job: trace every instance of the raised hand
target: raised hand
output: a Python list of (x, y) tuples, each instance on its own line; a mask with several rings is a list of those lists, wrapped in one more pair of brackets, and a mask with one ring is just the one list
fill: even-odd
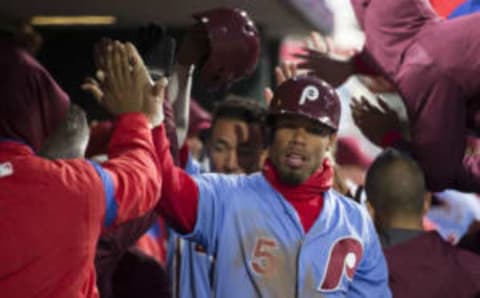
[(103, 61), (104, 65), (102, 70), (105, 72), (105, 79), (102, 85), (104, 94), (109, 94), (109, 96), (104, 96), (100, 99), (100, 103), (109, 111), (115, 115), (132, 112), (143, 112), (143, 96), (144, 80), (142, 80), (141, 65), (130, 63), (129, 51), (127, 53), (126, 45), (117, 41), (108, 44), (100, 57)]
[[(277, 87), (287, 80), (294, 77), (298, 74), (297, 68), (297, 64), (293, 62), (282, 62), (280, 65), (275, 68), (275, 72), (276, 84)], [(264, 89), (264, 99), (268, 106), (269, 105), (274, 95), (272, 90), (269, 86)]]
[[(128, 111), (133, 112), (141, 112), (146, 115), (153, 127), (162, 123), (164, 118), (162, 105), (165, 97), (165, 89), (168, 83), (167, 78), (161, 78), (154, 83), (151, 78), (145, 65), (142, 59), (134, 45), (130, 43), (125, 44), (107, 39), (102, 39), (95, 47), (95, 62), (98, 68), (96, 75), (97, 79), (88, 76), (80, 88), (92, 94), (96, 100), (107, 108), (112, 114), (117, 115)], [(121, 101), (126, 106), (124, 100), (131, 101), (131, 106), (127, 108), (122, 107)]]
[(104, 93), (98, 81), (91, 77), (86, 77), (83, 84), (81, 85), (81, 89), (89, 93), (99, 102), (101, 101), (104, 96)]
[(404, 139), (408, 140), (409, 138), (405, 123), (400, 119), (396, 111), (390, 108), (386, 102), (382, 98), (378, 97), (377, 98), (378, 103), (381, 108), (379, 108), (371, 104), (365, 97), (361, 97), (361, 99), (352, 98), (352, 102), (350, 105), (352, 112), (352, 117), (356, 125), (364, 135), (368, 139), (374, 144), (380, 147), (382, 146), (382, 138), (389, 132), (395, 131), (401, 134)]
[(314, 75), (330, 83), (332, 86), (337, 87), (345, 82), (354, 72), (354, 64), (349, 60), (360, 51), (356, 49), (344, 49), (335, 46), (331, 38), (323, 38), (317, 33), (314, 31), (306, 41), (306, 48), (304, 48), (305, 53), (294, 55), (303, 61), (297, 67), (302, 70), (306, 70), (309, 74)]

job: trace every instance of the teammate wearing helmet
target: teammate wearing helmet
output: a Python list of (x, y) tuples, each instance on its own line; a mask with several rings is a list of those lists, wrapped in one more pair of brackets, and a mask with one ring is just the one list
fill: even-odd
[(214, 295), (218, 297), (391, 297), (388, 283), (386, 263), (373, 226), (367, 213), (357, 204), (332, 190), (333, 170), (324, 154), (334, 146), (340, 115), (340, 102), (334, 89), (324, 82), (311, 77), (301, 77), (288, 80), (277, 88), (270, 106), (269, 125), (271, 130), (269, 156), (263, 171), (249, 175), (205, 174), (190, 176), (174, 165), (168, 150), (168, 141), (165, 136), (157, 143), (164, 147), (159, 157), (162, 164), (163, 186), (161, 209), (165, 217), (179, 233), (203, 246), (208, 254), (217, 256), (214, 271)]

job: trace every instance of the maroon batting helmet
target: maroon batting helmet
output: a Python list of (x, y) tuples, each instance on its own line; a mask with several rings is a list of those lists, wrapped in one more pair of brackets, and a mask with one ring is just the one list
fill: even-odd
[(238, 80), (250, 74), (254, 71), (260, 55), (260, 40), (258, 31), (254, 23), (245, 11), (239, 9), (221, 8), (217, 8), (193, 15), (197, 21), (205, 26), (209, 41), (209, 55), (201, 71), (201, 79), (207, 89), (216, 89)]
[(329, 127), (336, 131), (338, 128), (341, 111), (341, 107), (339, 98), (334, 88), (324, 81), (312, 76), (303, 76), (289, 79), (276, 88), (274, 96), (270, 104), (269, 113), (272, 116), (282, 115), (286, 114), (303, 116), (316, 121)]

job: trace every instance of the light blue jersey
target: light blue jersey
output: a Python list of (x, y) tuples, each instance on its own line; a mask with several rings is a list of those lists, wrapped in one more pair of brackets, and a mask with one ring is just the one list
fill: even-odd
[(192, 297), (203, 298), (212, 297), (212, 283), (213, 257), (206, 254), (204, 248), (199, 244), (181, 238), (176, 232), (171, 231), (168, 248), (169, 252), (167, 260), (169, 272), (172, 279), (172, 297), (187, 298)]
[(366, 211), (354, 202), (332, 190), (325, 193), (323, 210), (311, 230), (306, 234), (295, 210), (266, 180), (262, 174), (258, 173), (249, 176), (206, 174), (193, 176), (199, 188), (199, 202), (196, 228), (186, 238), (197, 242), (205, 248), (208, 255), (216, 255), (213, 290), (216, 297), (240, 298), (251, 297), (327, 297), (391, 297), (388, 285), (388, 275), (385, 260), (374, 228)]
[[(172, 280), (172, 297), (177, 298), (205, 298), (212, 297), (212, 278), (213, 256), (207, 255), (205, 249), (199, 244), (183, 239), (171, 229), (169, 234), (167, 262), (168, 269)], [(189, 174), (198, 174), (203, 172), (200, 163), (190, 157), (189, 158), (184, 170)]]

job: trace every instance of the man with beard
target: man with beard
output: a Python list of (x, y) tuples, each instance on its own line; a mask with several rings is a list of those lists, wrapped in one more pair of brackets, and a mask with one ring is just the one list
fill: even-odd
[(190, 176), (181, 169), (175, 166), (168, 152), (168, 141), (166, 137), (157, 143), (165, 148), (159, 154), (164, 182), (162, 192), (161, 210), (170, 225), (186, 238), (201, 244), (208, 254), (217, 256), (213, 276), (215, 297), (390, 297), (385, 260), (371, 220), (365, 210), (354, 202), (332, 190), (333, 170), (325, 155), (334, 145), (340, 117), (340, 102), (334, 89), (324, 82), (312, 77), (300, 77), (287, 80), (276, 89), (269, 109), (268, 126), (270, 130), (268, 158), (261, 172), (248, 175), (205, 174)]

